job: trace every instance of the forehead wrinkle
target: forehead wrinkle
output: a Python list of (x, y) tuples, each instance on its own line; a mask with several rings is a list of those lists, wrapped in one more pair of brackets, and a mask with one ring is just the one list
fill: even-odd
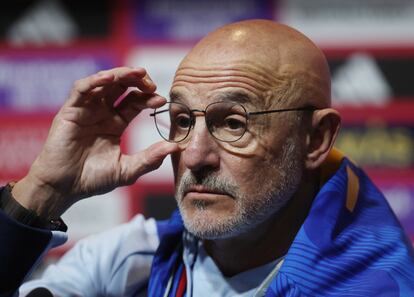
[[(227, 66), (211, 63), (204, 65), (191, 60), (182, 63), (176, 73), (173, 86), (183, 86), (187, 83), (210, 83), (221, 84), (216, 88), (237, 87), (243, 87), (265, 101), (263, 105), (270, 106), (291, 104), (290, 100), (296, 101), (306, 89), (308, 94), (311, 89), (314, 91), (320, 90), (321, 78), (303, 69), (299, 65), (285, 64), (280, 65), (275, 69), (270, 70), (266, 66), (261, 63), (255, 62), (247, 62), (240, 60), (229, 62)], [(270, 91), (273, 96), (268, 96)], [(324, 95), (319, 94), (316, 97)], [(304, 78), (309, 80), (308, 82)]]
[(330, 95), (324, 94), (320, 91), (326, 89), (327, 82), (315, 73), (305, 70), (299, 65), (287, 63), (279, 65), (276, 69), (270, 70), (266, 66), (261, 63), (255, 62), (247, 62), (239, 60), (229, 62), (228, 65), (222, 65), (211, 63), (204, 65), (191, 60), (182, 63), (176, 73), (174, 80), (173, 87), (178, 86), (185, 86), (189, 84), (206, 83), (216, 84), (215, 89), (235, 87), (243, 88), (262, 100), (265, 107), (269, 108), (277, 106), (280, 107), (290, 107), (296, 104), (312, 104), (316, 106), (319, 99)]
[(249, 79), (255, 82), (261, 87), (258, 88), (268, 88), (278, 82), (277, 78), (273, 75), (272, 71), (268, 70), (266, 65), (261, 65), (260, 63), (239, 61), (226, 62), (228, 65), (209, 63), (209, 65), (205, 65), (189, 61), (179, 67), (176, 73), (175, 77), (183, 75), (188, 75), (194, 77), (195, 79), (200, 78), (226, 77), (239, 77)]
[(241, 87), (246, 89), (253, 93), (257, 94), (258, 96), (265, 91), (269, 89), (269, 87), (259, 83), (259, 82), (247, 77), (237, 76), (221, 76), (201, 77), (197, 77), (190, 75), (177, 75), (174, 80), (173, 87), (181, 86), (185, 86), (188, 84), (215, 84), (214, 88), (237, 87)]
[[(231, 91), (227, 90), (217, 94), (212, 96), (212, 97), (215, 102), (224, 101), (233, 102), (246, 105), (253, 105), (257, 100), (257, 98), (242, 90)], [(175, 90), (171, 90), (169, 94), (170, 100), (171, 102), (175, 102), (180, 101), (178, 102), (186, 101), (185, 96), (180, 93), (180, 92)]]
[[(235, 81), (231, 82), (225, 82), (215, 83), (214, 89), (216, 90), (220, 89), (233, 88), (242, 88), (254, 94), (258, 97), (261, 97), (263, 93), (266, 90), (257, 90), (257, 88), (253, 87), (250, 85), (243, 82), (238, 82), (240, 81), (234, 82)], [(188, 84), (197, 84), (196, 82), (190, 81), (178, 81), (180, 82), (175, 82), (172, 87), (172, 88), (179, 87), (184, 87), (188, 88)], [(202, 81), (197, 83), (202, 84)]]

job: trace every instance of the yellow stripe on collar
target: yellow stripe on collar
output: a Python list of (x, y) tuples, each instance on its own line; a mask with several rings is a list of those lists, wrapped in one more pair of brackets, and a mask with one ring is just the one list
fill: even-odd
[(348, 176), (347, 192), (346, 207), (351, 213), (354, 209), (357, 201), (359, 190), (359, 181), (358, 177), (354, 172), (348, 165), (347, 168), (347, 178)]
[(336, 148), (332, 148), (328, 155), (326, 159), (321, 166), (320, 175), (320, 187), (321, 187), (328, 181), (330, 177), (334, 175), (337, 170), (339, 170), (340, 164), (344, 157), (344, 154)]
[[(327, 158), (324, 162), (321, 167), (320, 176), (321, 187), (330, 177), (334, 175), (337, 170), (339, 169), (341, 162), (344, 158), (344, 154), (336, 148), (332, 148)], [(346, 169), (347, 171), (348, 182), (347, 187), (347, 193), (346, 206), (351, 213), (354, 209), (356, 204), (359, 191), (359, 181), (358, 177), (355, 173), (348, 165)]]

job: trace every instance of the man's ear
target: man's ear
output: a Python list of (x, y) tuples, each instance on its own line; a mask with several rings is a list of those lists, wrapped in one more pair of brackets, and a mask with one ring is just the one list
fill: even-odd
[(307, 137), (307, 147), (306, 162), (305, 164), (306, 168), (310, 170), (318, 168), (324, 161), (327, 157), (334, 143), (340, 128), (341, 119), (339, 113), (335, 110), (331, 108), (326, 108), (324, 109), (314, 111), (312, 119), (312, 128)]

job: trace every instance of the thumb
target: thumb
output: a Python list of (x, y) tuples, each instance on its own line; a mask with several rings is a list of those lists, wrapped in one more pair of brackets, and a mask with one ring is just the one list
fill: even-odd
[(152, 145), (143, 151), (140, 152), (133, 155), (122, 155), (120, 160), (121, 168), (120, 185), (128, 185), (133, 183), (141, 176), (160, 167), (163, 161), (167, 155), (179, 150), (178, 144), (174, 143), (170, 143), (165, 141), (161, 141)]

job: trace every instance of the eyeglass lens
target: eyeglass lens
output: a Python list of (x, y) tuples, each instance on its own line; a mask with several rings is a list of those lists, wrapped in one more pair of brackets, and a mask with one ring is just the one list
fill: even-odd
[(247, 117), (246, 110), (240, 104), (229, 102), (218, 102), (208, 105), (205, 111), (191, 110), (184, 104), (170, 102), (160, 108), (155, 110), (155, 121), (158, 131), (162, 137), (168, 141), (175, 142), (179, 142), (184, 140), (188, 136), (197, 116), (197, 113), (205, 113), (205, 122), (210, 133), (217, 139), (221, 141), (230, 142), (236, 141), (242, 137), (247, 129)]

